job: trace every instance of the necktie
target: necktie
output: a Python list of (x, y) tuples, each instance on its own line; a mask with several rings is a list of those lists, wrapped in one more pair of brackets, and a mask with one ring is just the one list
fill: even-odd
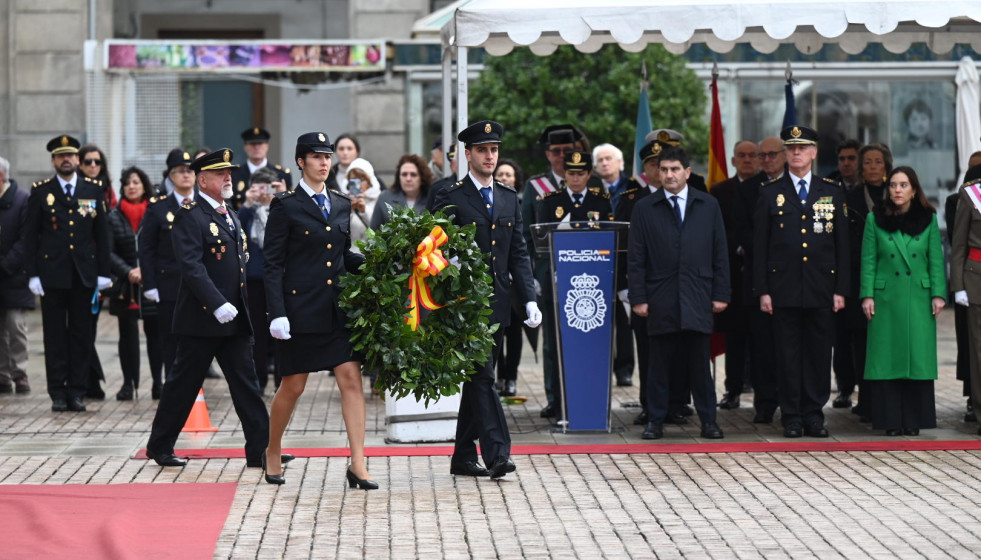
[(799, 192), (800, 198), (802, 203), (806, 202), (807, 192), (806, 183), (804, 179), (801, 179), (798, 184), (800, 188), (799, 187)]
[(574, 202), (577, 206), (581, 204), (582, 202), (582, 194), (573, 194), (573, 198)]
[(216, 211), (224, 217), (227, 225), (232, 229), (234, 229), (234, 223), (231, 218), (226, 209), (223, 205), (216, 207)]
[(678, 200), (679, 197), (676, 195), (672, 195), (671, 199), (673, 206), (675, 216), (677, 221), (677, 225), (680, 227), (683, 223), (682, 216)]
[(329, 220), (329, 212), (326, 206), (326, 196), (321, 193), (317, 193), (313, 195), (314, 199), (324, 215), (325, 219)]
[(69, 199), (72, 197), (72, 193), (73, 185), (70, 183), (65, 185), (65, 189), (66, 195)]
[(481, 195), (485, 202), (489, 214), (492, 215), (493, 205), (491, 197), (491, 187), (484, 187), (480, 189)]

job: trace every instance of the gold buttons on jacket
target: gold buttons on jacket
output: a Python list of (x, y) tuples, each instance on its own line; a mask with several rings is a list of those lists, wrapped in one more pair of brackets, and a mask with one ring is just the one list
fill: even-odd
[(801, 231), (802, 234), (806, 234), (807, 229), (802, 228)]
[(74, 225), (74, 221), (70, 220), (69, 223), (70, 226), (73, 226)]
[(72, 250), (74, 249), (74, 245), (72, 243), (69, 247), (71, 251)]
[(807, 218), (807, 216), (806, 215), (802, 215), (801, 218), (802, 220), (806, 220)]
[(492, 245), (496, 245), (496, 240), (493, 240), (492, 243)]
[(332, 244), (328, 243), (326, 246), (327, 249), (332, 249)]
[(332, 266), (332, 262), (328, 261), (326, 264), (327, 267), (331, 267)]
[(309, 235), (310, 232), (309, 231), (305, 231), (304, 233), (305, 235)]
[(331, 227), (327, 226), (326, 229), (326, 231), (329, 231), (327, 232), (331, 231)]
[(808, 261), (808, 257), (804, 256), (806, 257), (803, 257), (803, 262), (807, 262)]
[(802, 247), (807, 249), (808, 245), (806, 242), (802, 244)]
[(292, 290), (292, 295), (295, 295), (297, 293), (296, 290)]
[(332, 285), (332, 280), (330, 279), (328, 279), (326, 283), (329, 285)]
[(496, 229), (496, 224), (492, 224), (492, 230)]

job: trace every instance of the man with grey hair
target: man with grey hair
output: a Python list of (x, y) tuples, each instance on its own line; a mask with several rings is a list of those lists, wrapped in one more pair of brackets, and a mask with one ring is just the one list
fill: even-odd
[(35, 308), (35, 298), (28, 288), (28, 280), (25, 270), (25, 242), (22, 237), (24, 224), (26, 220), (28, 195), (25, 191), (19, 189), (15, 181), (9, 179), (10, 162), (0, 156), (0, 393), (10, 393), (16, 390), (17, 394), (30, 393), (30, 388), (26, 368), (28, 360), (27, 343), (27, 311)]

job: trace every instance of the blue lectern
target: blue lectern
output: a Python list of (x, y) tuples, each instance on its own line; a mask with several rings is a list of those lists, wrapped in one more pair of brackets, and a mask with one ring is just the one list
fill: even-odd
[(532, 225), (536, 251), (549, 253), (551, 258), (557, 339), (559, 351), (560, 391), (567, 420), (562, 431), (610, 431), (611, 383), (616, 296), (615, 280), (618, 260), (624, 248), (629, 223), (621, 222), (561, 222)]

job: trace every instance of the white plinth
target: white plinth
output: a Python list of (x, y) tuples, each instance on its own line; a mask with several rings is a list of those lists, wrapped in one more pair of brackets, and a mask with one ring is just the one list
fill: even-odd
[(429, 406), (425, 406), (424, 402), (415, 400), (411, 395), (398, 400), (386, 392), (386, 416), (387, 434), (386, 441), (396, 443), (420, 443), (453, 441), (455, 437), (458, 410), (461, 400), (461, 393), (442, 397), (437, 401), (430, 401)]

